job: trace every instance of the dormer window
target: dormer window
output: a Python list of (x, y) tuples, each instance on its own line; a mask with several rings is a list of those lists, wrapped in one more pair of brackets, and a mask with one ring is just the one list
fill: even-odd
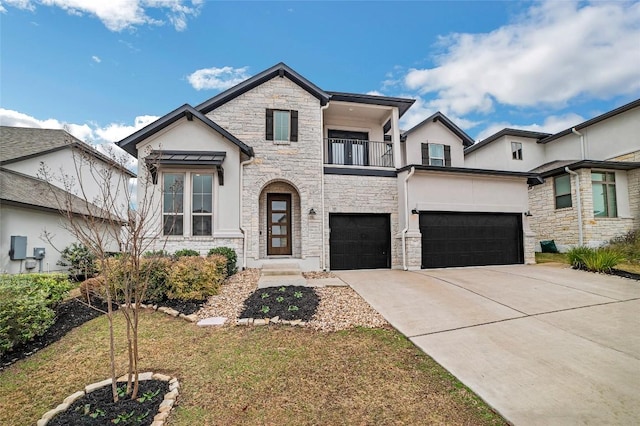
[(523, 160), (522, 143), (518, 142), (511, 142), (512, 158), (514, 160)]
[(427, 143), (421, 143), (422, 159), (422, 165), (436, 166), (451, 167), (451, 161), (450, 146), (441, 144)]

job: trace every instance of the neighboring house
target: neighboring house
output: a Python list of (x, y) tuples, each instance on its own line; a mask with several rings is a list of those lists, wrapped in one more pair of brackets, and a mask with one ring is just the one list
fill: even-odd
[(412, 99), (324, 91), (282, 62), (194, 107), (186, 104), (119, 142), (121, 147), (139, 159), (141, 178), (150, 172), (155, 183), (151, 188), (139, 187), (139, 198), (148, 190), (157, 194), (156, 219), (165, 236), (157, 245), (170, 251), (189, 247), (204, 253), (214, 246), (230, 246), (238, 252), (240, 267), (258, 267), (270, 262), (297, 262), (303, 270), (423, 267), (532, 262), (534, 238), (527, 225), (527, 184), (536, 174), (464, 168), (463, 148), (474, 141), (439, 112), (402, 136), (398, 126), (399, 118), (414, 104)]
[[(70, 209), (74, 214), (103, 216), (104, 212), (91, 202), (99, 200), (103, 190), (91, 176), (90, 170), (111, 170), (124, 182), (134, 178), (135, 174), (119, 166), (107, 157), (63, 130), (23, 128), (0, 126), (0, 271), (6, 273), (61, 270), (57, 263), (61, 258), (58, 252), (77, 240), (65, 227), (65, 219), (60, 213), (61, 202), (70, 202)], [(54, 174), (58, 175), (63, 172), (70, 177), (65, 188), (64, 182), (53, 180), (46, 182), (40, 178), (42, 163)], [(128, 208), (124, 197), (114, 204), (123, 209)], [(34, 257), (39, 257), (34, 249), (44, 249), (44, 257), (34, 262)], [(91, 166), (78, 158), (91, 158)], [(45, 232), (49, 233), (52, 241), (45, 239)], [(86, 196), (78, 197), (83, 188)]]
[(617, 236), (640, 227), (640, 99), (553, 135), (549, 134), (510, 129), (505, 129), (465, 150), (465, 165), (482, 167), (491, 164), (502, 170), (530, 171), (540, 175), (541, 183), (530, 188), (529, 195), (531, 228), (539, 240), (554, 240), (562, 251), (577, 245), (598, 246)]

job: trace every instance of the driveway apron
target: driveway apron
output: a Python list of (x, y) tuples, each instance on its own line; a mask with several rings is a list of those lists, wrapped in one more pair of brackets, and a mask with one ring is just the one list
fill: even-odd
[(517, 425), (586, 424), (640, 424), (640, 288), (638, 281), (556, 267), (516, 265), (509, 266), (427, 270), (408, 272), (393, 270), (377, 271), (345, 271), (338, 274), (397, 329), (474, 391), (509, 421)]

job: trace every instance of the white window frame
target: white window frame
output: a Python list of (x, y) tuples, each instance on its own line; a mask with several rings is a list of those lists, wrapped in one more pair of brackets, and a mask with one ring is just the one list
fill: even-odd
[[(291, 112), (287, 110), (273, 110), (273, 138), (274, 142), (289, 142), (291, 137)], [(278, 130), (279, 126), (281, 131), (284, 131), (286, 134), (286, 138), (278, 138)], [(286, 121), (281, 119), (286, 116)], [(278, 117), (281, 117), (280, 121)]]
[[(210, 169), (206, 170), (198, 169), (193, 170), (175, 169), (166, 169), (161, 171), (163, 187), (161, 188), (162, 200), (162, 219), (160, 224), (162, 234), (166, 237), (182, 237), (209, 238), (213, 237), (216, 231), (216, 218), (218, 182), (217, 173)], [(183, 234), (164, 234), (164, 216), (171, 213), (164, 213), (164, 178), (165, 174), (181, 174), (184, 176), (182, 208), (183, 226)], [(195, 213), (192, 211), (193, 207), (193, 175), (208, 175), (212, 177), (212, 204), (211, 213)], [(197, 216), (211, 216), (211, 235), (193, 235), (193, 218)]]
[[(432, 166), (439, 166), (443, 167), (446, 165), (444, 144), (430, 143), (428, 143), (429, 155), (429, 165)], [(440, 147), (442, 151), (442, 156), (435, 156), (432, 150), (432, 146), (433, 148), (438, 147)], [(434, 160), (439, 161), (441, 161), (441, 164), (436, 164)]]
[(523, 146), (522, 142), (518, 142), (512, 141), (511, 143), (512, 159), (515, 160), (523, 160)]

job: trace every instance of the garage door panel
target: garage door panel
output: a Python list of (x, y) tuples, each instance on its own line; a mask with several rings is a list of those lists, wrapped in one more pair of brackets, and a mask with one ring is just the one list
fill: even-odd
[(390, 236), (390, 215), (386, 214), (330, 214), (330, 267), (333, 270), (390, 268)]
[(511, 264), (522, 263), (524, 257), (523, 252), (521, 216), (517, 214), (473, 213), (439, 212), (422, 212), (420, 216), (420, 229), (422, 233), (422, 268)]

